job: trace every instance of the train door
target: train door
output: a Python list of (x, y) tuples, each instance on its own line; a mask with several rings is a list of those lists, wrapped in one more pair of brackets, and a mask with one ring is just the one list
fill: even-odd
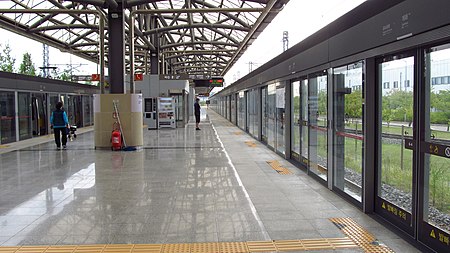
[(415, 76), (416, 56), (412, 53), (402, 53), (381, 58), (377, 60), (378, 110), (377, 131), (378, 135), (377, 142), (376, 189), (375, 210), (380, 215), (412, 236), (414, 236), (415, 219), (417, 202), (415, 189), (417, 185), (415, 180), (416, 174), (415, 162), (416, 136), (416, 117), (414, 113), (415, 103)]
[(308, 76), (308, 97), (309, 101), (308, 105), (309, 114), (308, 118), (309, 124), (309, 134), (308, 164), (308, 171), (314, 175), (326, 181), (327, 181), (328, 155), (328, 79), (328, 75), (326, 71), (316, 73)]
[(47, 105), (46, 94), (40, 93), (32, 93), (32, 99), (31, 97), (32, 107), (32, 130), (33, 136), (38, 136), (47, 135), (48, 133), (48, 123), (49, 117), (47, 114)]
[(418, 219), (419, 223), (419, 239), (434, 249), (438, 252), (450, 252), (450, 177), (450, 67), (450, 44), (445, 44), (425, 49), (424, 62), (425, 76), (423, 80), (424, 85), (420, 86), (419, 96), (423, 96), (418, 101), (424, 101), (421, 107), (422, 113), (418, 116), (423, 120), (419, 120), (419, 127), (424, 130), (419, 132), (425, 135), (420, 137), (421, 149), (419, 163), (419, 213)]

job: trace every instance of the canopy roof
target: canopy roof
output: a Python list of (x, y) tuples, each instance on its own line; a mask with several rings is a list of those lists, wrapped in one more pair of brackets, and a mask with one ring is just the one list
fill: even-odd
[[(108, 11), (123, 7), (125, 16), (125, 44), (129, 44), (128, 22), (134, 17), (135, 51), (135, 66), (136, 72), (145, 72), (149, 68), (150, 60), (149, 54), (155, 52), (159, 54), (159, 59), (165, 62), (174, 74), (203, 74), (221, 76), (225, 74), (289, 0), (121, 0), (75, 0), (71, 1), (57, 0), (13, 0), (9, 1), (0, 1), (0, 26), (9, 30), (94, 62), (99, 62), (100, 18), (105, 18), (105, 45), (108, 45), (107, 17)], [(126, 56), (127, 70), (129, 67), (129, 60)], [(130, 47), (126, 46), (127, 55)]]

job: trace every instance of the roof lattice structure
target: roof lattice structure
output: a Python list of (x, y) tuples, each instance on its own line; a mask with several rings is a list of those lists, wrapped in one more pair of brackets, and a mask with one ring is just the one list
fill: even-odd
[[(127, 55), (129, 55), (129, 24), (131, 16), (134, 16), (134, 32), (135, 36), (134, 45), (135, 54), (134, 61), (136, 72), (145, 72), (149, 62), (148, 53), (157, 52), (162, 60), (171, 67), (171, 73), (224, 75), (239, 58), (247, 48), (271, 21), (289, 0), (121, 0), (75, 0), (71, 1), (63, 0), (13, 0), (9, 1), (0, 1), (0, 27), (25, 36), (94, 62), (99, 62), (100, 18), (104, 18), (107, 23), (108, 8), (116, 8), (118, 3), (123, 5), (125, 16), (125, 39)], [(105, 45), (108, 46), (108, 31), (106, 22), (105, 39)], [(129, 69), (129, 62), (127, 58), (127, 69)]]

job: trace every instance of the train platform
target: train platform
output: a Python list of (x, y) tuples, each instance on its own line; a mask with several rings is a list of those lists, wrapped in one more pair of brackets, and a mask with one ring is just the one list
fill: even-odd
[(341, 198), (232, 124), (211, 110), (203, 109), (201, 131), (195, 131), (195, 123), (189, 123), (185, 128), (144, 131), (144, 148), (137, 151), (124, 151), (94, 150), (92, 128), (81, 129), (77, 139), (68, 143), (68, 150), (57, 150), (51, 136), (11, 144), (0, 149), (0, 252), (171, 252), (175, 253), (194, 252), (202, 253), (225, 252), (391, 252), (420, 252), (397, 235)]

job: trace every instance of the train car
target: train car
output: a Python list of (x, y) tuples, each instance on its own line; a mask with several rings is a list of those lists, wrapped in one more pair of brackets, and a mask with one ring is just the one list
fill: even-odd
[(419, 0), (380, 0), (366, 2), (211, 97), (211, 108), (297, 166), (366, 213), (375, 214), (383, 223), (393, 225), (395, 231), (424, 249), (439, 252), (450, 252), (450, 220), (450, 48), (450, 1), (431, 0), (426, 2)]
[(93, 94), (99, 93), (99, 88), (95, 86), (38, 77), (29, 76), (12, 73), (0, 72), (0, 143), (4, 144), (50, 134), (51, 133), (49, 117), (55, 106), (58, 101), (62, 101), (68, 116), (70, 124), (80, 127), (93, 125)]

